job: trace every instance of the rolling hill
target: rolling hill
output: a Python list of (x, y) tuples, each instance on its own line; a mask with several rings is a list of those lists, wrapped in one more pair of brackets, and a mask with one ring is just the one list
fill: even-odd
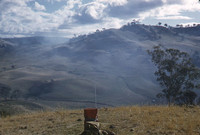
[(125, 25), (119, 29), (111, 29), (100, 31), (87, 35), (83, 35), (73, 38), (68, 41), (61, 38), (49, 38), (38, 37), (6, 39), (1, 39), (0, 46), (9, 46), (8, 52), (5, 48), (0, 48), (1, 54), (5, 54), (0, 56), (0, 82), (8, 85), (13, 89), (20, 89), (27, 98), (35, 98), (44, 101), (55, 102), (74, 102), (74, 104), (80, 105), (80, 103), (93, 107), (95, 88), (96, 90), (98, 106), (106, 106), (141, 104), (150, 104), (155, 99), (155, 95), (159, 92), (160, 88), (154, 76), (155, 67), (151, 62), (151, 60), (146, 51), (156, 45), (160, 44), (168, 48), (176, 48), (189, 53), (193, 58), (195, 64), (199, 66), (199, 61), (198, 61), (200, 49), (200, 26), (184, 28), (171, 27), (167, 28), (162, 26), (155, 26), (140, 24), (133, 24), (129, 25)]

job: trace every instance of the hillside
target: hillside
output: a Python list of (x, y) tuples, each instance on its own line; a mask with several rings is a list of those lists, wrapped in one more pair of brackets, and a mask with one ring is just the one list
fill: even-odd
[[(200, 134), (200, 121), (199, 117), (200, 113), (200, 108), (198, 107), (187, 108), (183, 107), (173, 107), (157, 106), (140, 107), (134, 106), (132, 107), (104, 108), (100, 109), (98, 114), (99, 120), (101, 123), (101, 129), (107, 129), (114, 132), (119, 135), (164, 135), (168, 134), (185, 135), (196, 135)], [(58, 110), (60, 111), (41, 112), (30, 114), (15, 116), (8, 117), (0, 119), (0, 134), (19, 135), (27, 135), (31, 134), (46, 135), (76, 135), (80, 134), (83, 130), (83, 110)]]
[[(1, 43), (11, 44), (14, 51), (6, 51), (0, 48), (0, 51), (4, 51), (4, 55), (0, 56), (0, 83), (9, 85), (13, 89), (20, 89), (26, 98), (36, 99), (40, 99), (39, 101), (44, 100), (46, 105), (50, 104), (53, 102), (73, 102), (77, 107), (81, 103), (90, 103), (89, 107), (94, 107), (94, 99), (95, 87), (97, 94), (97, 102), (102, 106), (113, 106), (139, 104), (152, 104), (152, 101), (155, 101), (155, 96), (161, 89), (156, 80), (154, 74), (155, 68), (151, 61), (151, 60), (146, 51), (156, 45), (161, 44), (168, 48), (177, 48), (183, 51), (187, 51), (193, 58), (195, 64), (199, 66), (200, 39), (199, 26), (184, 28), (168, 28), (161, 26), (154, 26), (139, 24), (132, 24), (130, 25), (126, 25), (118, 29), (110, 29), (96, 32), (88, 35), (84, 35), (73, 38), (66, 43), (64, 39), (54, 38), (46, 40), (46, 39), (39, 37), (24, 38), (2, 39)], [(65, 107), (70, 105), (64, 105)]]
[(32, 101), (15, 100), (9, 100), (7, 101), (0, 101), (0, 117), (9, 116), (23, 114), (30, 113), (34, 112), (39, 111), (50, 109), (50, 108), (44, 106)]

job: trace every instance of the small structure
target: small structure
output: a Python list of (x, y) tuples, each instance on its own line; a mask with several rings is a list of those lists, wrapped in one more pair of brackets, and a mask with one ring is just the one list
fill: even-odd
[(97, 117), (98, 109), (96, 108), (86, 108), (88, 109), (84, 109), (84, 113), (85, 121), (98, 121), (98, 115)]
[(87, 108), (85, 109), (84, 110), (84, 119), (85, 117), (84, 124), (84, 130), (88, 130), (85, 128), (89, 127), (87, 125), (87, 122), (97, 122), (98, 120), (98, 115), (97, 117), (98, 109), (96, 108)]
[(96, 108), (86, 108), (88, 109), (84, 109), (84, 119), (85, 117), (84, 124), (84, 132), (80, 135), (115, 135), (115, 133), (107, 131), (100, 130), (100, 122), (98, 122), (98, 117), (97, 112), (98, 114), (98, 109)]

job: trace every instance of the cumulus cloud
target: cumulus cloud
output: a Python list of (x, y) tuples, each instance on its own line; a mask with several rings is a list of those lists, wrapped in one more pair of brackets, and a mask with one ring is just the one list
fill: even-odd
[(197, 0), (189, 0), (191, 1), (185, 0), (176, 1), (168, 0), (163, 0), (164, 4), (163, 5), (156, 8), (152, 9), (148, 11), (139, 13), (139, 17), (142, 19), (144, 19), (150, 17), (155, 17), (155, 19), (166, 19), (177, 20), (177, 18), (187, 20), (192, 19), (194, 18), (190, 18), (192, 17), (182, 15), (184, 11), (185, 12), (199, 12), (200, 10), (200, 5)]
[(130, 0), (128, 1), (122, 5), (117, 5), (117, 6), (113, 4), (109, 4), (107, 9), (106, 11), (109, 15), (109, 16), (121, 18), (126, 18), (135, 17), (139, 14), (138, 13), (150, 10), (151, 9), (158, 7), (163, 5), (163, 2), (160, 0), (147, 0), (149, 1), (145, 0)]
[(104, 10), (106, 7), (104, 4), (96, 2), (94, 2), (80, 6), (79, 11), (74, 17), (74, 18), (77, 22), (82, 24), (95, 23), (99, 22), (104, 16)]
[[(66, 20), (69, 16), (73, 15), (72, 11), (67, 7), (65, 7), (53, 13), (48, 13), (44, 11), (46, 7), (44, 7), (37, 2), (34, 2), (34, 6), (33, 8), (27, 4), (33, 0), (19, 0), (15, 1), (11, 0), (4, 0), (0, 2), (0, 7), (6, 7), (4, 8), (0, 8), (0, 23), (1, 35), (5, 34), (6, 35), (10, 34), (11, 35), (15, 34), (26, 35), (34, 35), (34, 33), (41, 32), (49, 32), (54, 31)], [(34, 9), (37, 8), (36, 12), (32, 9)]]
[(109, 18), (107, 17), (114, 18), (120, 18), (127, 19), (135, 17), (139, 14), (138, 13), (149, 10), (162, 5), (164, 2), (161, 0), (94, 0), (96, 1), (85, 4), (81, 4), (76, 14), (73, 18), (78, 22), (76, 23), (85, 24), (89, 24), (100, 23), (106, 19), (104, 18)]
[[(28, 35), (42, 33), (47, 33), (49, 32), (66, 34), (79, 33), (87, 33), (90, 31), (95, 31), (96, 29), (107, 28), (117, 28), (135, 18), (142, 20), (151, 17), (154, 19), (165, 20), (187, 20), (193, 22), (193, 18), (182, 13), (185, 12), (200, 12), (200, 5), (197, 0), (135, 0), (88, 0), (87, 2), (79, 0), (46, 0), (42, 1), (36, 0), (0, 0), (0, 33), (6, 35), (12, 35), (16, 34), (21, 35)], [(55, 3), (63, 2), (60, 8), (52, 13), (48, 12), (48, 2)], [(46, 1), (47, 5), (44, 5)]]
[(46, 9), (44, 5), (41, 5), (37, 2), (35, 2), (35, 8), (36, 10), (40, 10), (43, 11), (41, 10), (45, 11)]

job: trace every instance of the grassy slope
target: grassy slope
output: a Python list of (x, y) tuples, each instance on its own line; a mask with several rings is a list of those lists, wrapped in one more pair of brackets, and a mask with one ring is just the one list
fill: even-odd
[(44, 105), (39, 104), (32, 101), (15, 100), (14, 100), (9, 100), (5, 101), (0, 101), (0, 116), (5, 116), (10, 115), (8, 116), (27, 113), (35, 111), (35, 112), (38, 111), (47, 109), (48, 108)]
[[(184, 135), (200, 135), (200, 108), (198, 107), (193, 108), (175, 107), (143, 107), (139, 107), (133, 106), (135, 107), (104, 108), (99, 110), (99, 120), (102, 124), (102, 129), (107, 129), (111, 130), (120, 135), (165, 135), (169, 134)], [(58, 110), (60, 111), (46, 112), (40, 112), (31, 114), (15, 116), (0, 119), (0, 134), (7, 135), (5, 134), (14, 135), (30, 135), (34, 134), (45, 135), (76, 135), (80, 134), (83, 130), (83, 110)], [(115, 128), (109, 129), (110, 125), (114, 126)], [(82, 121), (76, 121), (81, 117)], [(130, 130), (133, 129), (133, 131)]]

